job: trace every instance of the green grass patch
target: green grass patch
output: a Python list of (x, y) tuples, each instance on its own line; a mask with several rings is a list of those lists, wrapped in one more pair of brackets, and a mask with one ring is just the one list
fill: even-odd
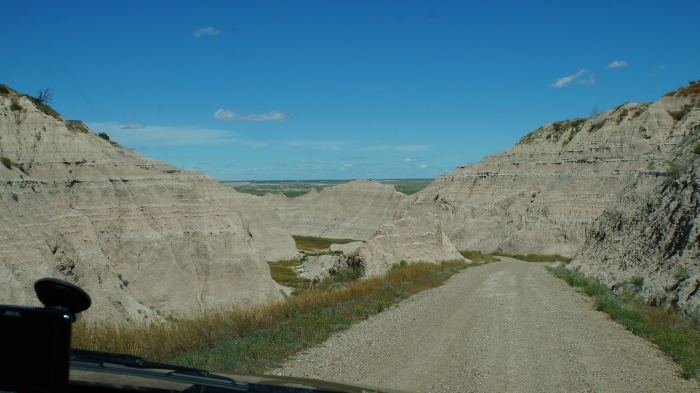
[(685, 378), (698, 378), (700, 366), (700, 328), (694, 320), (685, 316), (673, 308), (663, 308), (646, 304), (643, 299), (635, 293), (644, 283), (643, 278), (636, 276), (632, 278), (630, 284), (632, 288), (624, 290), (615, 295), (603, 284), (597, 280), (586, 277), (581, 273), (562, 266), (546, 268), (555, 276), (564, 280), (570, 285), (578, 288), (584, 293), (592, 297), (597, 310), (605, 312), (615, 321), (623, 325), (626, 329), (656, 345), (668, 356), (680, 366), (680, 374)]
[(13, 161), (9, 158), (8, 157), (0, 156), (0, 163), (2, 163), (6, 168), (11, 169), (12, 169), (14, 165)]
[(296, 243), (297, 249), (307, 251), (317, 251), (322, 250), (328, 248), (332, 244), (344, 244), (354, 242), (358, 240), (350, 239), (344, 239), (322, 238), (306, 236), (302, 236), (292, 235)]
[(566, 263), (570, 262), (573, 258), (562, 256), (558, 254), (511, 254), (498, 252), (494, 252), (492, 255), (496, 256), (500, 256), (509, 257), (529, 262), (554, 262), (558, 261)]
[(310, 280), (301, 276), (295, 268), (301, 265), (301, 261), (297, 260), (281, 260), (283, 261), (272, 262), (268, 262), (272, 278), (279, 284), (296, 289), (304, 288), (309, 286)]
[(483, 253), (479, 251), (469, 250), (458, 251), (464, 257), (471, 260), (473, 262), (494, 262), (501, 260), (490, 254)]
[(481, 263), (466, 264), (460, 261), (448, 261), (440, 264), (418, 263), (395, 265), (385, 276), (359, 280), (354, 272), (343, 272), (336, 278), (326, 279), (343, 285), (319, 284), (316, 289), (291, 296), (283, 302), (243, 309), (239, 308), (206, 313), (194, 318), (179, 318), (166, 323), (139, 324), (87, 323), (83, 321), (74, 325), (73, 347), (132, 354), (154, 361), (161, 361), (220, 372), (265, 372), (302, 350), (318, 345), (335, 333), (346, 329), (354, 323), (365, 319), (382, 311), (415, 293), (439, 286), (458, 271)]

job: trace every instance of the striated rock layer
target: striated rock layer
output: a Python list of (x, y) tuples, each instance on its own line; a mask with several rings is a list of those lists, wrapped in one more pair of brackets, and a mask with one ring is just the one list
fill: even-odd
[(687, 120), (679, 121), (673, 118), (693, 104), (688, 96), (667, 96), (651, 104), (627, 103), (602, 114), (595, 119), (578, 119), (548, 124), (525, 136), (513, 148), (485, 158), (477, 164), (464, 166), (437, 178), (429, 187), (405, 200), (396, 214), (396, 219), (421, 216), (430, 203), (435, 205), (443, 230), (459, 250), (470, 249), (492, 252), (555, 254), (574, 256), (583, 243), (589, 227), (608, 205), (614, 202), (623, 188), (638, 171), (646, 169), (652, 161), (659, 167), (689, 131)]
[(405, 195), (396, 191), (393, 186), (383, 185), (379, 182), (361, 179), (336, 186), (324, 188), (318, 193), (314, 188), (308, 193), (295, 198), (289, 198), (281, 193), (277, 194), (269, 193), (262, 197), (275, 211), (284, 223), (287, 230), (293, 235), (309, 236), (326, 238), (367, 240), (376, 232), (379, 226), (391, 220)]
[(271, 278), (266, 260), (293, 258), (297, 253), (294, 242), (274, 212), (266, 204), (221, 185), (208, 175), (180, 170), (167, 164), (147, 158), (99, 137), (78, 122), (67, 122), (50, 109), (12, 91), (0, 92), (0, 154), (12, 168), (0, 164), (0, 303), (38, 305), (33, 292), (33, 281), (43, 277), (56, 277), (75, 283), (85, 289), (93, 299), (93, 305), (85, 317), (91, 320), (147, 320), (169, 315), (183, 316), (221, 307), (262, 303), (280, 299), (278, 286)]
[[(700, 163), (698, 159), (700, 151), (695, 145), (699, 142), (700, 126), (700, 109), (697, 105), (699, 99), (698, 95), (689, 95), (690, 103), (686, 112), (674, 128), (689, 131), (688, 136), (682, 141), (674, 152), (672, 165), (659, 166), (660, 171), (642, 171), (614, 203), (608, 207), (589, 230), (584, 245), (570, 266), (590, 276), (596, 277), (615, 289), (623, 287), (635, 276), (645, 279), (643, 285), (636, 289), (650, 302), (660, 304), (672, 304), (683, 310), (698, 314), (700, 303), (700, 192)], [(681, 88), (674, 98), (685, 93)], [(695, 84), (700, 91), (700, 83)]]

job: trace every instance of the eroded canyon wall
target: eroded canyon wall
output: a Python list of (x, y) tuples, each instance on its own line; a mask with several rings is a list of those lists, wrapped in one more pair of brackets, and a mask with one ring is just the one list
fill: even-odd
[(281, 298), (277, 284), (271, 278), (266, 260), (293, 258), (297, 252), (294, 242), (275, 213), (264, 203), (219, 184), (217, 180), (203, 174), (181, 170), (165, 163), (149, 159), (97, 136), (79, 122), (67, 122), (49, 108), (11, 90), (0, 94), (0, 155), (9, 159), (0, 169), (0, 303), (37, 305), (32, 285), (35, 280), (44, 277), (62, 278), (83, 287), (93, 298), (93, 305), (85, 317), (92, 320), (152, 320), (168, 315), (192, 315), (208, 309), (269, 302)]

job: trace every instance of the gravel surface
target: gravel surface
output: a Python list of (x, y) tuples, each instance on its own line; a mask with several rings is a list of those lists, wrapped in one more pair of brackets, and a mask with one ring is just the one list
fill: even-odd
[(294, 376), (423, 392), (499, 391), (518, 392), (560, 391), (565, 392), (648, 392), (699, 391), (698, 384), (678, 377), (678, 367), (656, 348), (609, 319), (604, 313), (593, 310), (589, 299), (546, 271), (543, 264), (523, 262), (501, 256), (502, 261), (468, 269), (454, 276), (441, 287), (420, 293), (392, 308), (356, 325), (292, 359), (278, 369), (270, 370), (269, 374)]

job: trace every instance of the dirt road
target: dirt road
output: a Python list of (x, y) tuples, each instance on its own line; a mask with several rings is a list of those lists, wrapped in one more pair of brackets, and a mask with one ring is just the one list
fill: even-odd
[(537, 392), (550, 391), (573, 392), (651, 392), (698, 391), (698, 383), (677, 377), (677, 366), (644, 340), (632, 334), (600, 312), (594, 311), (588, 299), (546, 271), (543, 264), (521, 262), (507, 257), (500, 262), (470, 268), (455, 276), (441, 287), (418, 294), (395, 307), (358, 324), (326, 341), (322, 346), (309, 350), (270, 373), (387, 387), (419, 392)]

